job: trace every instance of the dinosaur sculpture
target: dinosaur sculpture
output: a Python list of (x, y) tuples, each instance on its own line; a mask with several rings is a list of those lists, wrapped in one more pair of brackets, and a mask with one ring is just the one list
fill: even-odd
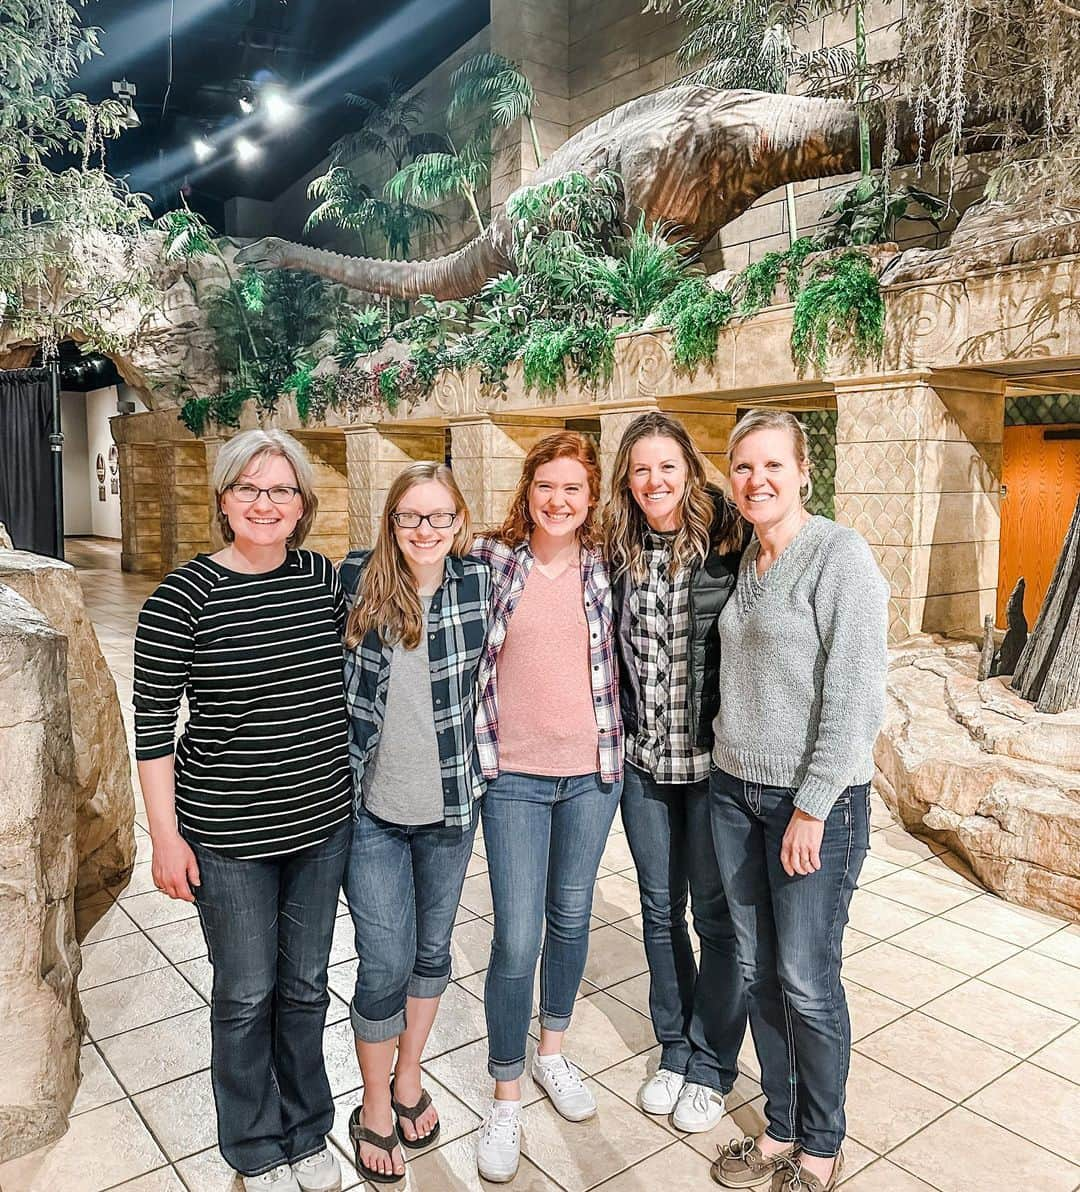
[[(641, 211), (649, 221), (671, 222), (698, 245), (704, 245), (718, 230), (749, 208), (757, 198), (787, 183), (842, 174), (858, 169), (858, 129), (854, 109), (845, 102), (748, 91), (722, 91), (695, 85), (679, 85), (629, 101), (593, 122), (564, 143), (535, 174), (533, 183), (549, 181), (574, 170), (591, 176), (609, 168), (623, 177), (627, 219), (634, 220)], [(474, 295), (488, 279), (515, 268), (510, 223), (500, 212), (483, 234), (452, 254), (427, 260), (400, 261), (348, 256), (269, 237), (240, 250), (237, 264), (304, 269), (366, 292), (410, 299), (427, 293), (444, 300)]]

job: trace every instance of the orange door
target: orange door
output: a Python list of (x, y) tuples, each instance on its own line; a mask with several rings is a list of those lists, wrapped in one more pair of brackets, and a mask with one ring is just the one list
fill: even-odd
[(1033, 626), (1050, 583), (1080, 489), (1080, 437), (1055, 437), (1055, 433), (1075, 435), (1080, 428), (1036, 426), (1005, 426), (1003, 444), (1003, 482), (1005, 493), (1001, 506), (1001, 534), (996, 624), (1004, 629), (1006, 604), (1013, 587), (1021, 575), (1027, 580), (1024, 607), (1029, 627)]

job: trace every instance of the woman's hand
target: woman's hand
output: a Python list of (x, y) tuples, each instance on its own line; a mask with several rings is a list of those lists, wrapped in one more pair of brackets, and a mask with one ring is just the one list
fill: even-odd
[(793, 812), (782, 841), (780, 859), (785, 872), (790, 877), (809, 874), (820, 869), (820, 847), (823, 836), (825, 824), (823, 820), (815, 818), (797, 808)]
[(193, 887), (201, 885), (197, 860), (191, 848), (179, 833), (174, 831), (172, 835), (161, 839), (153, 838), (152, 876), (155, 886), (169, 897), (190, 902), (194, 901)]

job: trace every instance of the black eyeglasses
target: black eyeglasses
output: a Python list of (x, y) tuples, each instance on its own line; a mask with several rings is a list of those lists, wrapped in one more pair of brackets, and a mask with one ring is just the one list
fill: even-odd
[(265, 489), (249, 484), (230, 484), (228, 488), (241, 503), (254, 503), (260, 495), (265, 493), (274, 504), (281, 505), (287, 504), (300, 493), (300, 489), (295, 487), (280, 485)]
[(443, 511), (424, 515), (411, 512), (394, 513), (390, 515), (399, 528), (405, 528), (410, 529), (419, 527), (421, 523), (426, 521), (432, 529), (443, 529), (450, 528), (457, 517), (456, 513)]

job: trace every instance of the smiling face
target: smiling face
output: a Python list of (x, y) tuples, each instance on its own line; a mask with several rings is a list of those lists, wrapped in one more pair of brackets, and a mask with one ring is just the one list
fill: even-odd
[[(391, 524), (395, 540), (411, 570), (426, 569), (442, 564), (452, 548), (455, 537), (462, 525), (463, 515), (456, 511), (454, 497), (447, 487), (437, 480), (432, 479), (415, 484), (406, 491), (392, 512), (403, 516), (403, 520), (410, 520), (408, 515), (428, 516), (415, 527), (402, 526), (394, 519)], [(446, 526), (432, 526), (430, 518), (434, 517), (438, 523), (448, 516), (454, 519)]]
[(237, 497), (234, 490), (245, 486), (265, 490), (284, 488), (298, 489), (297, 479), (292, 466), (285, 457), (274, 454), (264, 454), (251, 460), (229, 488), (221, 494), (220, 503), (234, 536), (235, 545), (241, 550), (262, 550), (276, 546), (285, 547), (304, 511), (303, 501), (298, 491), (282, 504), (273, 502), (266, 491), (261, 492), (253, 502), (245, 503)]
[(730, 480), (732, 496), (740, 513), (757, 529), (768, 529), (799, 513), (802, 507), (800, 491), (809, 481), (807, 466), (798, 462), (791, 432), (781, 428), (765, 428), (749, 433), (737, 443), (730, 460)]
[(631, 449), (627, 474), (627, 481), (631, 495), (642, 510), (651, 528), (660, 531), (676, 531), (682, 526), (682, 504), (688, 480), (688, 467), (681, 448), (673, 438), (665, 435), (655, 435), (638, 440)]
[(554, 540), (567, 541), (575, 536), (587, 518), (591, 505), (587, 472), (585, 466), (575, 458), (561, 457), (537, 466), (528, 493), (528, 513), (534, 528)]

